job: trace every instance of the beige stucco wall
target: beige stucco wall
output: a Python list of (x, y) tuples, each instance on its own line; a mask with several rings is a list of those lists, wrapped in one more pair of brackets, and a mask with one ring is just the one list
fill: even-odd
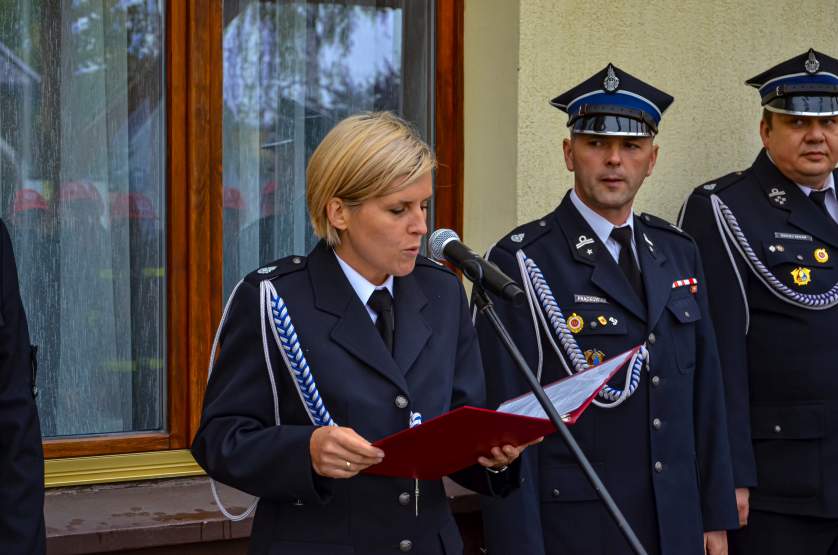
[(635, 207), (673, 220), (688, 191), (702, 182), (749, 165), (761, 146), (757, 132), (760, 109), (757, 91), (742, 84), (748, 78), (789, 57), (805, 52), (810, 46), (838, 57), (838, 12), (836, 0), (773, 1), (657, 0), (615, 2), (604, 0), (467, 0), (465, 20), (465, 238), (479, 248), (485, 248), (508, 228), (552, 210), (572, 183), (572, 175), (566, 171), (560, 150), (561, 140), (567, 136), (565, 115), (547, 104), (549, 99), (592, 75), (610, 62), (673, 95), (676, 100), (664, 116), (657, 141), (661, 148), (658, 166), (641, 190)]

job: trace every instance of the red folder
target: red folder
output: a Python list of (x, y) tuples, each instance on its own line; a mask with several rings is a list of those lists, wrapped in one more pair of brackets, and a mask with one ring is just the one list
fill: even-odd
[[(441, 415), (413, 428), (406, 429), (377, 441), (373, 445), (385, 451), (383, 462), (365, 469), (364, 474), (421, 479), (437, 479), (477, 463), (478, 456), (488, 456), (492, 447), (504, 445), (521, 445), (555, 432), (555, 427), (544, 415), (543, 409), (534, 407), (531, 393), (504, 403), (498, 411), (465, 406)], [(606, 382), (639, 350), (634, 348), (601, 364), (548, 385), (545, 390), (566, 423), (574, 424)], [(531, 412), (532, 416), (526, 416), (521, 413)]]
[(416, 427), (404, 430), (373, 443), (386, 453), (382, 462), (365, 470), (366, 474), (431, 480), (440, 478), (477, 463), (478, 457), (489, 454), (492, 447), (506, 444), (521, 445), (554, 432), (555, 428), (549, 420), (503, 413), (469, 406), (464, 406), (432, 419)]

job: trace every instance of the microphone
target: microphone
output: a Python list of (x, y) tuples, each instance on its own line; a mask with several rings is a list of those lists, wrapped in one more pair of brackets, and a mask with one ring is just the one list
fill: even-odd
[(493, 263), (483, 258), (461, 242), (457, 233), (449, 229), (441, 228), (434, 231), (429, 238), (430, 250), (432, 258), (439, 261), (447, 260), (462, 271), (469, 280), (498, 296), (519, 306), (525, 300), (525, 293), (510, 277), (506, 275)]

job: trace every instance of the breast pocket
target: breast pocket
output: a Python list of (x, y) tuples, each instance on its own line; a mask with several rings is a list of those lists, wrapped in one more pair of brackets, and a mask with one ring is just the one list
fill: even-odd
[(696, 333), (696, 322), (701, 319), (700, 308), (692, 295), (683, 295), (670, 299), (667, 308), (674, 318), (672, 334), (672, 346), (679, 371), (685, 374), (690, 373), (695, 369)]

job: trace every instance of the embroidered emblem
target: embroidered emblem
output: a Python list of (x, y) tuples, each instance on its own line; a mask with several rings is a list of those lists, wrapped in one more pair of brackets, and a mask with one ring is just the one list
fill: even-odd
[(798, 267), (791, 271), (791, 274), (794, 280), (794, 283), (799, 286), (803, 286), (808, 285), (811, 281), (811, 269), (803, 267)]
[(601, 351), (597, 349), (589, 349), (583, 353), (586, 361), (589, 366), (592, 366), (600, 364), (605, 360), (605, 354)]
[(825, 248), (819, 248), (814, 251), (814, 257), (817, 262), (822, 264), (828, 262), (829, 258), (828, 253)]
[(520, 233), (518, 234), (514, 234), (510, 236), (510, 240), (516, 243), (520, 243), (524, 239), (525, 235), (524, 233)]
[(716, 183), (711, 183), (703, 185), (703, 189), (708, 190), (706, 191), (711, 191), (715, 189), (717, 185)]
[(594, 239), (593, 238), (589, 238), (584, 235), (580, 235), (578, 238), (578, 241), (575, 248), (580, 249), (587, 245), (594, 243)]
[(276, 266), (268, 266), (260, 268), (257, 271), (258, 274), (268, 274), (272, 272), (276, 269)]
[(608, 322), (608, 321), (605, 316), (601, 315), (597, 317), (597, 320), (602, 326), (606, 326)]
[(775, 187), (769, 191), (768, 196), (771, 201), (780, 206), (784, 206), (787, 201), (786, 195), (786, 191)]
[(773, 236), (777, 239), (783, 239), (792, 240), (807, 241), (811, 242), (813, 239), (811, 235), (805, 234), (800, 234), (779, 232), (775, 232)]
[(605, 298), (591, 295), (575, 294), (574, 297), (574, 303), (607, 303), (607, 300)]
[(688, 286), (697, 286), (697, 280), (695, 277), (685, 278), (686, 279), (677, 280), (673, 282), (672, 287), (674, 289), (681, 287)]
[(615, 74), (613, 66), (609, 63), (607, 70), (607, 74), (603, 82), (603, 86), (606, 92), (612, 93), (618, 89), (620, 83), (620, 79)]
[(820, 67), (820, 63), (817, 59), (815, 55), (814, 50), (810, 48), (807, 59), (804, 64), (804, 68), (807, 73), (812, 74), (817, 73)]
[(571, 332), (575, 334), (580, 332), (584, 326), (584, 321), (582, 317), (575, 313), (572, 313), (568, 318), (566, 323)]

